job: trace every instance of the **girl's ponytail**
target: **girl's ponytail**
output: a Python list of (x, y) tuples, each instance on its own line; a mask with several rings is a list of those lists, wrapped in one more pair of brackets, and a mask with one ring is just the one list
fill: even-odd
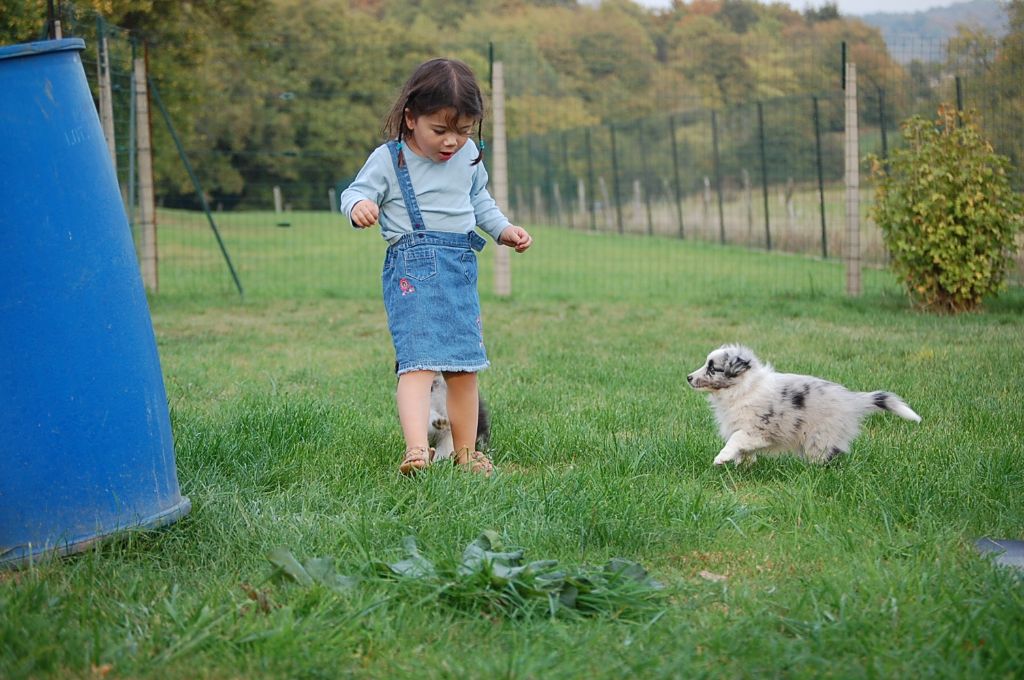
[(482, 117), (478, 121), (478, 128), (477, 132), (479, 156), (471, 163), (475, 165), (483, 161), (486, 145), (483, 137), (482, 126), (483, 121)]

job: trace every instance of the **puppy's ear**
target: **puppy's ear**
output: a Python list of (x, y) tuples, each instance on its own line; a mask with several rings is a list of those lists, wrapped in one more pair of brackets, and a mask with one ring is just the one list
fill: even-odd
[(751, 360), (741, 355), (732, 356), (728, 359), (724, 368), (724, 375), (728, 378), (735, 378), (748, 370), (751, 365)]

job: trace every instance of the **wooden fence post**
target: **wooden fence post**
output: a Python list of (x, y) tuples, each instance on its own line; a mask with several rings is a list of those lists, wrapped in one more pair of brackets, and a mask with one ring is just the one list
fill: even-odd
[(117, 172), (117, 158), (115, 138), (109, 51), (109, 42), (105, 30), (105, 23), (101, 17), (98, 21), (99, 38), (97, 42), (98, 51), (97, 68), (97, 78), (99, 101), (99, 115), (103, 132), (114, 167), (116, 176)]
[(861, 279), (860, 229), (859, 192), (859, 136), (858, 123), (856, 65), (847, 61), (845, 79), (845, 176), (846, 198), (846, 246), (844, 256), (846, 271), (846, 291), (849, 296), (859, 296), (862, 290)]
[(149, 96), (147, 80), (147, 48), (144, 42), (140, 54), (135, 54), (133, 60), (133, 77), (136, 100), (136, 117), (139, 188), (138, 203), (138, 244), (141, 274), (145, 288), (153, 292), (158, 292), (158, 255), (156, 233), (155, 194), (151, 134), (152, 136)]
[[(493, 163), (491, 167), (491, 181), (493, 189), (493, 196), (499, 208), (507, 213), (509, 205), (508, 196), (508, 164), (505, 110), (505, 94), (503, 62), (496, 60), (493, 64), (492, 78), (493, 135)], [(512, 291), (509, 247), (499, 246), (495, 248), (494, 263), (495, 267), (494, 280), (495, 293), (500, 296), (509, 296)]]

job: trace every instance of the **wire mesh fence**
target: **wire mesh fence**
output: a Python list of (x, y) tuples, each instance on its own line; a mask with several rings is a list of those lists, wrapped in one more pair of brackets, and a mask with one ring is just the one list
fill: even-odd
[[(135, 205), (133, 173), (136, 160), (135, 115), (132, 71), (135, 44), (129, 32), (108, 23), (92, 12), (73, 13), (70, 6), (64, 21), (65, 36), (71, 35), (85, 39), (86, 48), (81, 54), (82, 64), (93, 91), (97, 107), (102, 113), (101, 119), (126, 206)], [(99, 84), (104, 80), (110, 84), (107, 90)], [(105, 79), (100, 76), (105, 70), (109, 77)]]
[[(517, 139), (511, 144), (510, 173), (514, 180), (510, 206), (515, 215), (532, 223), (560, 224), (570, 229), (665, 236), (816, 255), (835, 255), (839, 249), (843, 184), (842, 129), (822, 128), (823, 110), (841, 106), (841, 95), (781, 99), (734, 107), (721, 111), (703, 109)], [(821, 227), (832, 225), (832, 234)]]
[[(794, 53), (830, 60), (836, 64), (835, 80), (809, 83), (824, 88), (758, 98), (758, 91), (802, 89), (808, 84), (793, 85), (791, 65), (761, 64), (761, 82), (737, 103), (712, 107), (693, 106), (695, 98), (660, 90), (657, 115), (547, 132), (520, 134), (510, 145), (510, 207), (516, 218), (529, 223), (557, 225), (575, 231), (643, 235), (739, 246), (773, 254), (794, 254), (827, 260), (840, 257), (847, 245), (846, 190), (844, 170), (844, 99), (841, 63), (855, 56), (863, 61), (858, 104), (860, 159), (871, 153), (883, 158), (901, 145), (899, 123), (914, 114), (933, 118), (941, 102), (979, 111), (986, 131), (998, 150), (1014, 160), (1016, 186), (1021, 187), (1020, 143), (1023, 120), (1003, 95), (993, 96), (993, 83), (971, 68), (976, 62), (951, 53), (949, 41), (908, 41), (888, 56), (862, 50), (848, 54), (844, 43), (794, 45)], [(874, 192), (866, 163), (861, 164), (859, 249), (862, 261), (869, 267), (884, 268), (887, 256), (881, 231), (869, 218)], [(534, 55), (509, 45), (506, 56), (513, 62), (511, 79), (538, 100), (554, 96), (552, 81)], [(789, 258), (777, 258), (779, 284), (805, 282)], [(534, 110), (520, 124), (524, 130), (550, 128), (545, 110)], [(745, 47), (743, 59), (758, 64), (757, 43)], [(1020, 282), (1021, 268), (1019, 259), (1014, 281)]]
[[(539, 236), (531, 253), (513, 259), (514, 292), (525, 295), (667, 295), (677, 284), (736, 287), (772, 293), (843, 291), (842, 254), (847, 244), (843, 63), (858, 63), (859, 158), (871, 153), (884, 157), (901, 144), (898, 124), (912, 114), (932, 116), (942, 101), (977, 110), (985, 133), (1013, 163), (1015, 187), (1023, 187), (1020, 71), (1000, 72), (998, 45), (965, 41), (891, 43), (888, 49), (827, 38), (794, 38), (786, 61), (752, 35), (723, 51), (699, 44), (612, 45), (582, 67), (577, 54), (518, 43), (482, 44), (459, 55), (471, 64), (488, 91), (489, 57), (503, 62), (507, 93), (509, 193), (507, 214)], [(198, 92), (199, 115), (160, 106), (151, 119), (158, 176), (157, 219), (160, 295), (235, 295), (229, 258), (247, 297), (375, 296), (384, 241), (353, 229), (335, 207), (338, 194), (379, 139), (379, 122), (404, 78), (420, 55), (389, 56), (390, 84), (353, 77), (328, 46), (295, 46), (266, 35), (235, 57), (239, 60), (288, 59), (290, 73), (313, 73), (308, 79), (287, 75), (256, 82), (231, 80), (232, 63), (220, 63), (202, 78), (223, 82), (223, 93)], [(131, 59), (139, 53), (129, 34), (83, 15), (68, 28), (86, 39), (85, 70), (99, 92), (100, 37), (108, 37), (117, 169), (131, 218), (136, 214), (135, 111)], [(861, 162), (859, 242), (862, 260), (871, 271), (864, 290), (894, 290), (881, 233), (868, 215), (874, 189)], [(236, 125), (253, 131), (242, 148), (222, 148), (212, 127)], [(366, 130), (356, 143), (337, 144), (332, 132), (343, 126)], [(658, 51), (654, 72), (629, 50)], [(481, 289), (491, 291), (489, 257), (484, 256)], [(581, 91), (580, 78), (599, 78), (602, 87)], [(180, 124), (185, 144), (179, 152), (170, 130)], [(194, 183), (183, 169), (187, 161), (194, 169)], [(1020, 259), (1011, 281), (1021, 283)]]

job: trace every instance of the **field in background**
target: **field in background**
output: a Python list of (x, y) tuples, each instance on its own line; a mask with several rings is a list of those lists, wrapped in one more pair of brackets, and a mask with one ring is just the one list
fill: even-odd
[[(402, 447), (393, 401), (393, 357), (377, 289), (382, 243), (373, 233), (355, 233), (323, 214), (318, 225), (276, 226), (275, 217), (221, 224), (251, 293), (240, 302), (216, 257), (191, 255), (210, 269), (183, 272), (178, 281), (217, 279), (222, 296), (174, 288), (150, 299), (175, 433), (179, 478), (194, 511), (165, 532), (132, 535), (78, 557), (0, 576), (0, 675), (10, 678), (73, 677), (191, 678), (444, 677), (1011, 677), (1024, 669), (1024, 602), (1019, 577), (976, 556), (971, 541), (980, 536), (1023, 538), (1024, 498), (1022, 293), (1015, 289), (977, 314), (943, 318), (913, 312), (882, 271), (868, 274), (862, 299), (844, 297), (839, 264), (666, 239), (573, 234), (561, 229), (538, 229), (535, 249), (514, 259), (517, 292), (506, 300), (484, 291), (484, 329), (493, 366), (480, 377), (492, 414), (496, 478), (486, 481), (440, 465), (411, 481), (396, 474)], [(425, 555), (455, 557), (483, 529), (494, 529), (530, 559), (556, 559), (569, 568), (623, 556), (643, 563), (668, 590), (657, 611), (551, 620), (538, 609), (512, 616), (376, 577), (342, 593), (280, 582), (264, 555), (283, 545), (301, 559), (330, 556), (341, 574), (367, 574), (371, 561), (401, 559), (401, 537), (415, 535)], [(810, 467), (792, 459), (762, 459), (752, 469), (716, 469), (710, 464), (720, 445), (707, 404), (683, 379), (715, 345), (746, 341), (780, 370), (818, 374), (859, 389), (892, 389), (924, 416), (920, 426), (887, 416), (870, 419), (849, 456), (827, 467)], [(281, 262), (279, 241), (290, 239), (304, 257)]]
[[(680, 239), (675, 205), (652, 202), (649, 223), (644, 201), (625, 214), (623, 234), (618, 233), (614, 211), (597, 212), (592, 229), (590, 214), (570, 213), (564, 205), (555, 226), (539, 226), (526, 214), (514, 217), (537, 237), (539, 245), (524, 257), (512, 257), (514, 290), (534, 295), (542, 289), (558, 295), (594, 295), (629, 296), (631, 290), (672, 300), (670, 282), (724, 288), (750, 285), (776, 293), (842, 293), (845, 289), (843, 209), (839, 192), (826, 193), (828, 259), (821, 259), (821, 232), (817, 192), (794, 191), (787, 202), (784, 196), (775, 197), (787, 217), (771, 219), (772, 251), (767, 255), (762, 204), (738, 195), (723, 205), (726, 245), (722, 247), (716, 202), (706, 207), (698, 198), (684, 202), (684, 232)], [(342, 215), (316, 211), (214, 212), (213, 217), (248, 299), (327, 296), (349, 298), (379, 295), (379, 276), (385, 245), (376, 229), (356, 231)], [(233, 280), (204, 213), (163, 209), (159, 213), (159, 296), (237, 295)], [(865, 292), (899, 292), (895, 278), (885, 268), (885, 251), (878, 228), (867, 222), (860, 234)], [(481, 254), (481, 290), (486, 293), (493, 289), (493, 242)], [(1019, 285), (1024, 275), (1024, 255), (1020, 253), (1009, 283)]]
[[(514, 291), (535, 294), (542, 290), (561, 295), (631, 295), (630, 290), (672, 300), (671, 281), (687, 286), (743, 287), (749, 279), (757, 289), (767, 284), (771, 292), (843, 292), (845, 272), (840, 258), (820, 259), (820, 228), (817, 236), (809, 229), (782, 229), (776, 224), (776, 249), (765, 257), (762, 226), (739, 221), (735, 206), (727, 206), (727, 246), (720, 246), (716, 206), (709, 225), (696, 219), (701, 207), (693, 205), (682, 239), (664, 219), (654, 221), (651, 235), (642, 224), (629, 223), (622, 235), (602, 221), (594, 231), (579, 217), (565, 220), (562, 227), (537, 226), (523, 220), (539, 243), (528, 255), (512, 257)], [(280, 297), (364, 297), (379, 294), (379, 274), (385, 246), (377, 230), (355, 231), (343, 216), (324, 212), (214, 212), (214, 219), (247, 296), (256, 299)], [(206, 217), (200, 212), (162, 210), (159, 215), (160, 296), (230, 294), (235, 286)], [(865, 291), (896, 290), (893, 277), (868, 261), (864, 271)], [(492, 289), (493, 242), (481, 254), (481, 289), (486, 293)], [(831, 229), (829, 251), (841, 247), (842, 235)], [(873, 233), (865, 230), (861, 242), (870, 248)], [(651, 212), (656, 219), (668, 211), (662, 205)], [(800, 252), (783, 252), (783, 246)]]

